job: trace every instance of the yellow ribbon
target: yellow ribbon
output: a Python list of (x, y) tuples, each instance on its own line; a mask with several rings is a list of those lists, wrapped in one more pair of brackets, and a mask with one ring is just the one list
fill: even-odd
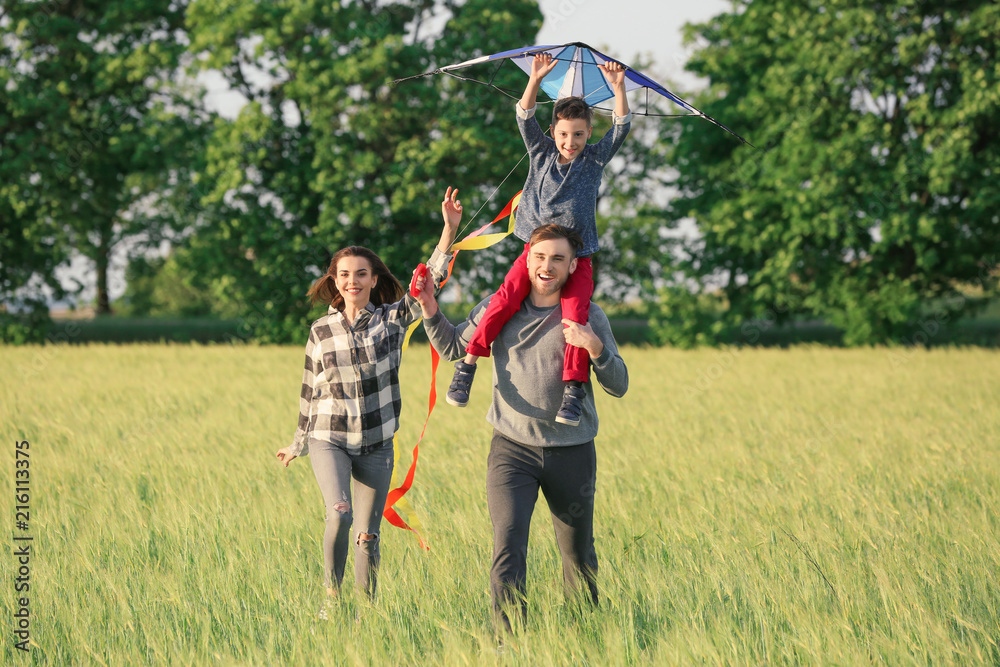
[[(518, 193), (509, 203), (502, 213), (493, 221), (489, 224), (491, 225), (501, 218), (508, 209), (510, 210), (508, 230), (502, 233), (495, 233), (478, 236), (471, 235), (461, 241), (454, 244), (451, 248), (452, 252), (460, 250), (470, 250), (487, 248), (497, 243), (513, 233), (515, 225), (515, 212), (521, 197), (521, 193)], [(482, 228), (484, 229), (490, 225), (487, 225)]]

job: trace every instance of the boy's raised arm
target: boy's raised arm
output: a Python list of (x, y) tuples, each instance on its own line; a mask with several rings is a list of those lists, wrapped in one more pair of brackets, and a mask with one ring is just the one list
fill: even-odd
[(550, 54), (546, 53), (534, 54), (528, 82), (519, 104), (522, 111), (527, 111), (533, 108), (536, 104), (537, 96), (542, 80), (553, 70), (557, 63)]
[(608, 61), (604, 64), (599, 66), (608, 83), (615, 93), (615, 104), (614, 115), (618, 117), (623, 117), (629, 114), (630, 110), (625, 87), (625, 77), (626, 67), (620, 63), (612, 61)]

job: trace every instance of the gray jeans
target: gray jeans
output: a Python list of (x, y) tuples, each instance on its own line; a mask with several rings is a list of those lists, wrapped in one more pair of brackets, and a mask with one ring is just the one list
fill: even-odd
[[(343, 578), (349, 546), (354, 543), (356, 585), (371, 596), (375, 593), (380, 552), (379, 529), (393, 471), (394, 454), (391, 442), (365, 453), (353, 453), (333, 444), (310, 442), (309, 453), (314, 473), (323, 496), (326, 510), (326, 525), (323, 542), (326, 586), (339, 589)], [(358, 538), (361, 533), (375, 535), (374, 539), (362, 541)], [(354, 480), (354, 497), (352, 502), (351, 483), (352, 476)]]
[(599, 601), (596, 580), (598, 565), (593, 536), (594, 497), (596, 488), (596, 454), (594, 441), (575, 446), (535, 447), (519, 444), (494, 431), (488, 460), (487, 493), (489, 510), (494, 532), (493, 557), (490, 578), (493, 607), (497, 625), (509, 631), (511, 627), (507, 612), (512, 606), (526, 621), (527, 607), (525, 593), (527, 551), (530, 522), (540, 488), (550, 509), (557, 543), (562, 558), (564, 589), (569, 597), (581, 591), (580, 578), (586, 583), (586, 592), (593, 605)]

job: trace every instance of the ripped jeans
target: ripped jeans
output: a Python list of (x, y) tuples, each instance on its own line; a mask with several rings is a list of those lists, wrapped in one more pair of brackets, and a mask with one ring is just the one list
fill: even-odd
[[(310, 442), (309, 453), (314, 473), (323, 496), (326, 510), (326, 524), (323, 542), (325, 585), (339, 590), (343, 578), (349, 547), (354, 544), (356, 586), (372, 597), (375, 593), (380, 553), (380, 523), (391, 480), (394, 460), (392, 441), (363, 453), (354, 453), (333, 444)], [(359, 539), (362, 533), (375, 536), (367, 540)], [(351, 484), (352, 476), (354, 480), (354, 496), (352, 501)]]

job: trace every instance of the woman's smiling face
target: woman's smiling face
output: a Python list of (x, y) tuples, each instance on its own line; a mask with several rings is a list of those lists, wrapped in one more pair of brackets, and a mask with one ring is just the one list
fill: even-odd
[(372, 267), (368, 259), (358, 256), (344, 256), (337, 262), (336, 279), (337, 288), (347, 304), (359, 310), (365, 308), (370, 301), (371, 292), (377, 283), (377, 277), (373, 275)]

